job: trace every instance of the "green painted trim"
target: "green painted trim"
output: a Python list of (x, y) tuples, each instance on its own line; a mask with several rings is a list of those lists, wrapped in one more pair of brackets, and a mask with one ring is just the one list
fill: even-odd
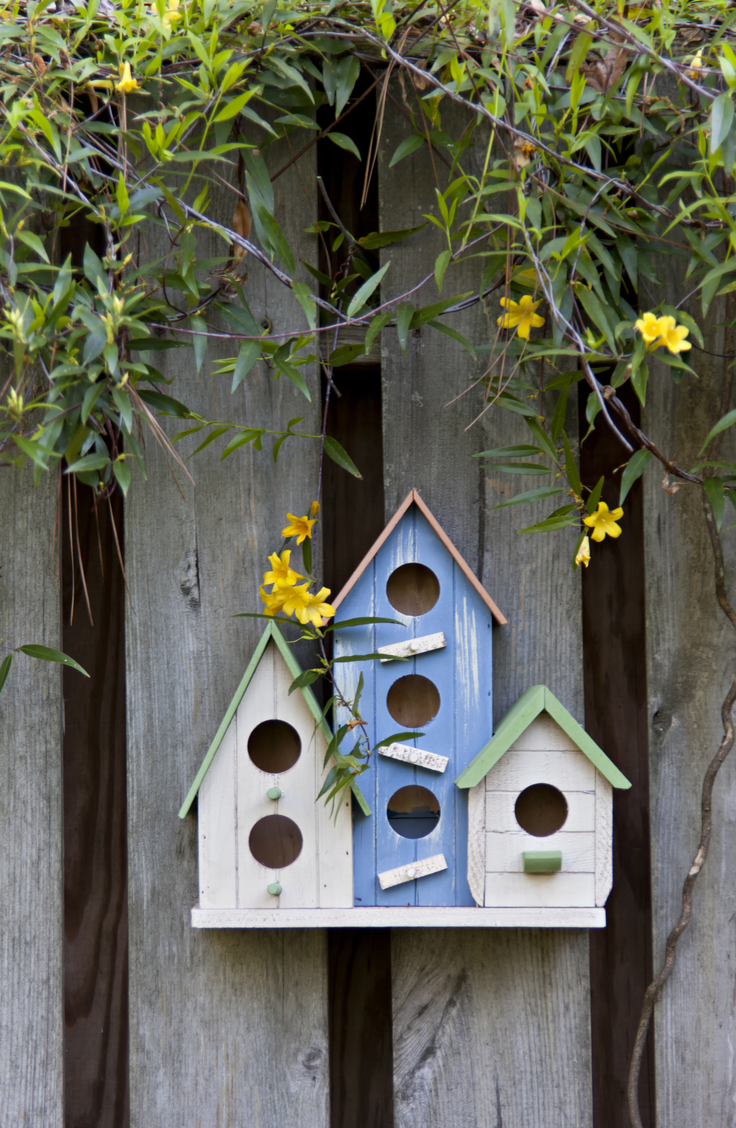
[(267, 891), (270, 895), (275, 896), (280, 895), (282, 891), (282, 887), (280, 883), (276, 882), (274, 883), (270, 883), (267, 887)]
[(477, 785), (544, 708), (544, 686), (534, 686), (525, 692), (499, 723), (496, 733), (456, 779), (455, 784), (460, 788), (467, 788)]
[(614, 788), (627, 790), (632, 786), (630, 782), (558, 700), (549, 689), (545, 688), (545, 703), (546, 709), (601, 773), (611, 784)]
[[(269, 641), (273, 640), (285, 662), (289, 671), (294, 679), (301, 675), (302, 671), (289, 646), (275, 622), (271, 621), (267, 625), (238, 687), (179, 812), (179, 819), (185, 818), (191, 808), (198, 791), (261, 659)], [(305, 685), (300, 690), (327, 743), (332, 740), (333, 735), (310, 688)], [(370, 815), (370, 809), (356, 782), (352, 782), (351, 787), (364, 814)]]
[(557, 850), (549, 851), (524, 851), (523, 856), (523, 863), (524, 873), (533, 874), (543, 874), (559, 872), (562, 867), (562, 852)]
[(272, 800), (277, 800), (281, 797), (282, 793), (280, 788), (276, 787), (272, 787), (267, 790), (267, 797)]
[(500, 722), (494, 736), (480, 751), (467, 767), (455, 780), (455, 784), (462, 789), (476, 786), (541, 712), (546, 710), (615, 789), (628, 789), (632, 784), (613, 763), (551, 692), (545, 686), (535, 686), (527, 690)]
[(272, 622), (267, 624), (266, 628), (247, 667), (243, 677), (218, 729), (199, 770), (179, 811), (179, 819), (185, 818), (189, 811), (206, 774), (231, 722), (239, 704), (258, 665), (277, 625)]

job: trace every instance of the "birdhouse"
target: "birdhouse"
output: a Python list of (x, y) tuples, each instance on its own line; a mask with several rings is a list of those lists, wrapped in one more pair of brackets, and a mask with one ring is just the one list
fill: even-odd
[[(371, 811), (354, 810), (354, 890), (356, 907), (474, 906), (467, 875), (467, 797), (453, 782), (492, 735), (492, 626), (507, 622), (417, 493), (412, 490), (335, 601), (337, 623), (368, 616), (397, 621), (344, 628), (335, 632), (335, 657), (344, 660), (336, 668), (341, 691), (348, 700), (354, 697), (361, 672), (364, 682), (360, 706), (372, 745), (395, 734), (395, 740), (375, 753), (359, 784)], [(381, 652), (380, 660), (349, 662), (349, 656)], [(338, 725), (348, 719), (338, 714)]]
[[(562, 909), (576, 917), (575, 908), (597, 909), (605, 922), (603, 908), (612, 884), (612, 790), (630, 788), (628, 780), (545, 686), (530, 687), (500, 722), (494, 735), (456, 780), (458, 788), (469, 793), (468, 882), (475, 903), (486, 908)], [(564, 911), (558, 921), (565, 924)]]
[(198, 796), (199, 878), (199, 904), (192, 912), (192, 922), (196, 927), (267, 926), (288, 910), (351, 906), (353, 902), (352, 846), (350, 800), (343, 797), (336, 812), (316, 799), (326, 774), (324, 759), (331, 734), (309, 686), (288, 692), (301, 671), (277, 625), (271, 621), (266, 628), (179, 814), (184, 817)]

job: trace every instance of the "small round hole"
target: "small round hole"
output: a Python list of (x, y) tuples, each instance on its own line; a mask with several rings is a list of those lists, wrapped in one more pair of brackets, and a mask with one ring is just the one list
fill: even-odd
[(426, 788), (416, 785), (408, 785), (396, 791), (389, 801), (387, 807), (387, 816), (392, 829), (403, 838), (418, 839), (424, 837), (433, 831), (437, 825), (440, 817), (440, 805), (433, 793)]
[(397, 612), (410, 616), (418, 616), (424, 614), (433, 608), (439, 599), (440, 587), (437, 577), (427, 566), (417, 563), (407, 563), (396, 569), (389, 577), (386, 590), (388, 600)]
[(387, 695), (387, 707), (390, 714), (396, 722), (410, 729), (428, 724), (438, 713), (440, 706), (440, 695), (434, 683), (422, 675), (411, 674), (400, 678), (391, 685)]
[(545, 784), (537, 784), (526, 788), (517, 798), (515, 808), (516, 819), (521, 828), (529, 834), (538, 837), (546, 837), (561, 829), (567, 819), (568, 807), (564, 795), (555, 787)]
[(296, 823), (282, 815), (274, 814), (262, 818), (253, 826), (249, 838), (249, 846), (252, 854), (259, 863), (271, 869), (280, 869), (293, 863), (300, 854), (303, 843), (301, 832)]
[(268, 720), (257, 725), (250, 734), (248, 741), (248, 753), (253, 764), (263, 771), (272, 774), (284, 772), (293, 767), (299, 758), (301, 751), (301, 743), (298, 733), (290, 724), (280, 720)]

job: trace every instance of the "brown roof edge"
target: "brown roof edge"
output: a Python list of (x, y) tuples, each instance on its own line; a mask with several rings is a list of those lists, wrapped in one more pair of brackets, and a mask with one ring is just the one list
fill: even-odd
[(416, 489), (412, 489), (401, 504), (394, 515), (332, 603), (333, 607), (337, 608), (345, 598), (412, 503), (416, 503), (418, 507), (449, 552), (490, 610), (499, 625), (506, 625), (508, 621), (488, 594), (420, 496)]

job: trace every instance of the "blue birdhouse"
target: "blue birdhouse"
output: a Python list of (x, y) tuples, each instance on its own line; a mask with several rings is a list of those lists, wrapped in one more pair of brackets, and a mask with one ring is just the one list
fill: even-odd
[(338, 664), (340, 688), (347, 699), (354, 697), (361, 672), (365, 681), (360, 706), (372, 745), (394, 735), (395, 739), (375, 753), (359, 784), (371, 813), (355, 808), (353, 818), (354, 893), (356, 906), (474, 906), (467, 875), (468, 833), (468, 794), (453, 783), (492, 736), (492, 626), (507, 622), (416, 491), (412, 490), (335, 601), (336, 623), (367, 616), (395, 619), (397, 623), (381, 623), (335, 631), (335, 657), (382, 652), (381, 660)]

